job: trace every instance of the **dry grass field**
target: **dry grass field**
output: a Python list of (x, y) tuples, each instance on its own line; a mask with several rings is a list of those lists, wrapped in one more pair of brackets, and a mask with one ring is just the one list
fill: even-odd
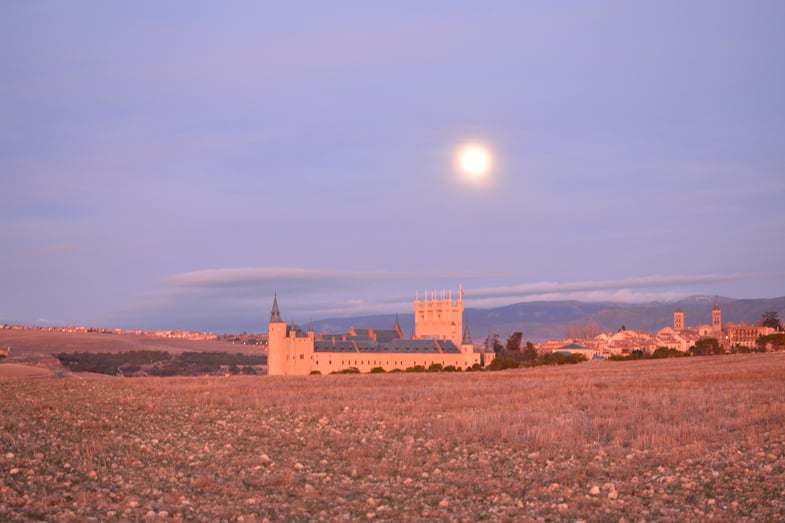
[(785, 519), (785, 353), (626, 362), (604, 362), (499, 372), (313, 376), (297, 378), (272, 377), (104, 379), (0, 379), (0, 521), (97, 521), (112, 520), (277, 521), (773, 521)]
[[(134, 351), (164, 351), (174, 354), (185, 352), (226, 352), (232, 354), (238, 353), (256, 355), (262, 352), (259, 347), (214, 340), (190, 340), (131, 334), (109, 334), (97, 332), (78, 332), (72, 333), (42, 330), (22, 330), (0, 329), (0, 347), (11, 347), (11, 352), (8, 357), (0, 360), (0, 366), (10, 363), (26, 366), (20, 373), (31, 373), (30, 367), (47, 370), (59, 376), (70, 375), (53, 354), (64, 352), (116, 353)], [(6, 368), (5, 373), (10, 374), (10, 370)], [(0, 367), (0, 375), (4, 371)]]

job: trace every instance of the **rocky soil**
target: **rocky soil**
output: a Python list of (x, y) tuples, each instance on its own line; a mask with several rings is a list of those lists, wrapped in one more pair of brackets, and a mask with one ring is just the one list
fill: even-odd
[(81, 380), (77, 379), (0, 379), (0, 521), (358, 521), (776, 521), (785, 519), (785, 353), (652, 362), (586, 363), (573, 368), (530, 369), (492, 373), (311, 376), (303, 378), (251, 377)]

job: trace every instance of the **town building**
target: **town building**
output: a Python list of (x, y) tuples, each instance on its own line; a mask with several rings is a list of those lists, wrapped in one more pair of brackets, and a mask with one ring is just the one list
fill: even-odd
[(414, 302), (415, 329), (411, 340), (404, 337), (397, 319), (391, 329), (352, 329), (342, 334), (315, 334), (310, 326), (306, 333), (282, 321), (276, 295), (273, 302), (268, 330), (268, 375), (306, 375), (314, 373), (327, 374), (354, 368), (361, 372), (369, 372), (374, 369), (389, 371), (419, 366), (427, 368), (433, 365), (450, 366), (463, 370), (479, 364), (490, 364), (494, 354), (484, 354), (473, 345), (468, 325), (463, 326), (463, 288), (455, 301), (451, 295), (432, 293), (429, 300), (427, 292), (421, 301), (418, 293)]
[(578, 343), (573, 342), (552, 350), (551, 352), (569, 356), (575, 354), (583, 355), (587, 360), (598, 360), (605, 359), (605, 356), (600, 349), (592, 348), (586, 346)]
[[(674, 313), (674, 326), (672, 330), (672, 338), (679, 341), (675, 344), (665, 343), (657, 346), (666, 346), (685, 351), (697, 341), (702, 338), (716, 338), (722, 347), (729, 349), (739, 346), (749, 348), (755, 348), (758, 337), (773, 333), (773, 329), (758, 325), (751, 325), (743, 323), (729, 323), (724, 325), (722, 321), (722, 311), (719, 304), (719, 300), (715, 297), (715, 302), (711, 312), (711, 324), (702, 324), (695, 327), (684, 327), (684, 313), (678, 308)], [(667, 334), (665, 328), (657, 334)]]

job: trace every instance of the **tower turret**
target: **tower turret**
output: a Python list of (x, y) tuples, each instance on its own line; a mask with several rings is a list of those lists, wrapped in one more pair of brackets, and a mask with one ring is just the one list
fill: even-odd
[(673, 319), (674, 327), (673, 326), (674, 331), (682, 331), (684, 328), (684, 313), (679, 306), (674, 313)]
[(460, 348), (462, 353), (464, 354), (466, 358), (464, 364), (466, 367), (470, 367), (473, 363), (472, 359), (474, 351), (474, 348), (469, 327), (468, 323), (466, 323), (463, 330), (463, 334)]
[(403, 334), (399, 321), (398, 315), (396, 314), (395, 322), (394, 323), (393, 330), (395, 331), (399, 338), (404, 338)]
[(719, 306), (718, 297), (715, 297), (715, 302), (714, 306), (712, 310), (712, 329), (716, 334), (722, 330), (722, 315), (721, 310)]
[(468, 323), (468, 321), (464, 328), (462, 343), (462, 345), (472, 344), (472, 340)]
[(277, 293), (275, 293), (274, 298), (273, 306), (272, 306), (270, 322), (282, 322), (279, 309), (277, 301)]
[(274, 300), (268, 325), (268, 375), (281, 375), (286, 374), (286, 353), (287, 349), (286, 338), (287, 327), (285, 322), (282, 321), (277, 301), (277, 293)]

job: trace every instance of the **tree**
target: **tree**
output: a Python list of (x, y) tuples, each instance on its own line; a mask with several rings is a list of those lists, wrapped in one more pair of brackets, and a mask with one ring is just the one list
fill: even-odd
[(511, 351), (520, 351), (522, 340), (523, 334), (520, 330), (512, 333), (508, 339), (506, 345), (506, 350)]
[(774, 311), (770, 311), (763, 314), (761, 322), (761, 326), (768, 327), (772, 328), (778, 331), (782, 330), (782, 326), (780, 321), (778, 317), (778, 313)]
[(526, 362), (533, 362), (537, 360), (538, 353), (536, 349), (530, 341), (526, 341), (526, 346), (522, 352), (522, 360)]
[(485, 339), (485, 349), (489, 348), (489, 347), (493, 349), (494, 353), (501, 353), (504, 349), (504, 345), (501, 344), (499, 334), (495, 333), (491, 335)]
[(722, 354), (724, 351), (716, 338), (704, 338), (697, 341), (693, 349), (694, 354), (699, 355), (707, 355)]
[(757, 347), (759, 351), (773, 350), (777, 351), (785, 349), (785, 334), (781, 333), (773, 334), (759, 337), (756, 342)]
[(570, 325), (565, 329), (566, 338), (577, 340), (587, 340), (595, 337), (603, 332), (603, 329), (597, 323), (591, 322), (586, 322), (582, 323), (578, 323)]

